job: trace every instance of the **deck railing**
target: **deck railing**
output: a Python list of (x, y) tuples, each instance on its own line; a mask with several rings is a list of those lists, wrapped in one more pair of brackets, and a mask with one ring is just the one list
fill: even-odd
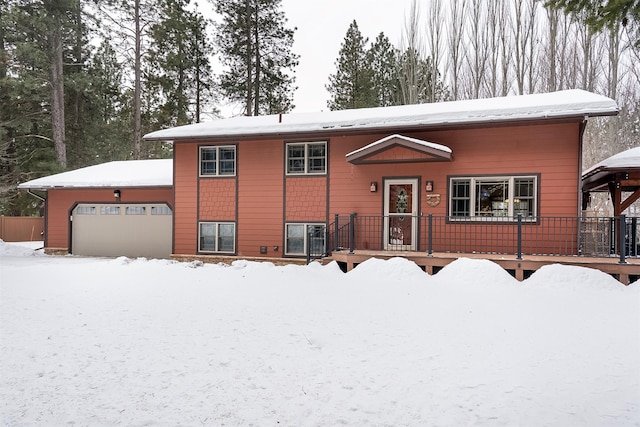
[(621, 263), (625, 263), (627, 257), (640, 257), (640, 230), (638, 217), (539, 217), (484, 217), (471, 221), (449, 216), (365, 216), (351, 214), (347, 215), (335, 215), (334, 220), (327, 229), (323, 251), (308, 254), (309, 259), (323, 256), (332, 251), (349, 250), (366, 250), (395, 252), (404, 251), (427, 252), (498, 254), (512, 255), (519, 259), (526, 255), (611, 257), (619, 257)]

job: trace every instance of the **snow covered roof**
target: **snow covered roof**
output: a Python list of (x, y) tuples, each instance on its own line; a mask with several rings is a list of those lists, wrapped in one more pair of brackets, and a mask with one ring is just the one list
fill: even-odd
[(56, 188), (85, 188), (108, 187), (150, 187), (173, 186), (173, 159), (157, 159), (155, 160), (143, 160), (115, 161), (87, 167), (36, 179), (17, 185), (22, 189), (35, 189), (44, 190)]
[(580, 90), (567, 90), (550, 93), (422, 104), (322, 112), (314, 113), (300, 113), (260, 116), (243, 116), (188, 125), (152, 132), (143, 137), (148, 140), (158, 140), (171, 141), (195, 139), (206, 139), (247, 136), (258, 137), (269, 137), (295, 134), (330, 133), (370, 130), (402, 129), (514, 121), (608, 115), (615, 115), (619, 111), (616, 102), (610, 98)]
[(359, 149), (346, 154), (347, 161), (356, 164), (363, 163), (369, 158), (384, 150), (394, 146), (402, 146), (422, 153), (429, 157), (423, 160), (451, 160), (452, 150), (447, 146), (431, 142), (405, 136), (397, 134), (393, 134), (365, 146)]
[(623, 169), (628, 169), (633, 168), (640, 169), (640, 147), (636, 147), (619, 153), (612, 156), (587, 169), (583, 173), (583, 178), (593, 175), (600, 171), (606, 170)]

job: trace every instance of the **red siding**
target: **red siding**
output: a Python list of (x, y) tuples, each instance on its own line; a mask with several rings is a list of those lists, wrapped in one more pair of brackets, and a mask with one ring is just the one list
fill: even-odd
[[(264, 141), (243, 141), (238, 144), (238, 223), (237, 227), (238, 243), (238, 255), (245, 256), (260, 256), (260, 246), (267, 246), (269, 256), (283, 256), (283, 247), (284, 165), (284, 142), (280, 140), (266, 140)], [(278, 251), (273, 250), (277, 245)]]
[(175, 198), (174, 221), (174, 253), (179, 254), (195, 254), (197, 249), (197, 217), (198, 195), (198, 149), (197, 144), (174, 144), (174, 190)]
[(199, 192), (199, 220), (205, 220), (236, 221), (236, 180), (228, 178), (208, 178), (206, 179), (200, 179)]
[[(237, 180), (198, 179), (198, 142), (175, 143), (175, 253), (192, 254), (196, 252), (198, 218), (231, 219), (237, 213), (238, 256), (260, 256), (260, 246), (267, 246), (269, 256), (283, 256), (283, 224), (287, 221), (325, 222), (335, 214), (381, 215), (383, 210), (383, 183), (385, 178), (418, 177), (420, 210), (424, 214), (447, 215), (448, 176), (539, 174), (539, 208), (541, 216), (574, 216), (578, 214), (579, 152), (580, 131), (578, 122), (571, 123), (455, 129), (423, 132), (398, 132), (404, 135), (446, 145), (453, 150), (453, 160), (449, 162), (393, 163), (353, 165), (345, 161), (346, 154), (387, 136), (391, 133), (322, 137), (316, 140), (328, 140), (328, 175), (316, 177), (284, 177), (285, 141), (278, 139), (255, 141), (241, 141), (237, 143)], [(433, 208), (427, 204), (424, 184), (427, 180), (434, 182), (432, 195), (441, 194), (441, 203)], [(399, 147), (379, 155), (385, 158), (406, 158)], [(378, 182), (378, 192), (369, 192), (371, 181)], [(237, 182), (237, 192), (230, 182)], [(198, 193), (200, 198), (200, 209), (198, 213)]]
[[(79, 203), (115, 202), (113, 188), (108, 189), (55, 189), (47, 191), (47, 203), (46, 240), (45, 244), (47, 248), (55, 248), (66, 249), (70, 248), (69, 239), (70, 234), (69, 225), (69, 217), (71, 209)], [(173, 207), (173, 196), (171, 188), (121, 188), (121, 194), (120, 203), (155, 202), (168, 204)]]
[(324, 176), (320, 177), (288, 177), (286, 181), (286, 221), (326, 222), (327, 213), (326, 209), (327, 203), (327, 178)]

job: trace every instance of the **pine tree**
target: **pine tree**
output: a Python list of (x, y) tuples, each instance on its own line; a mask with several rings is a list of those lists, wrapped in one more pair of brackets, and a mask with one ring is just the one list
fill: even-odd
[(329, 83), (326, 87), (332, 97), (328, 102), (328, 107), (332, 110), (352, 109), (357, 108), (373, 107), (377, 105), (376, 95), (373, 86), (373, 74), (367, 53), (366, 46), (369, 40), (363, 37), (355, 20), (351, 23), (342, 43), (336, 63), (336, 73), (329, 76)]
[(162, 0), (159, 5), (162, 17), (151, 28), (151, 44), (148, 57), (149, 71), (147, 89), (157, 96), (154, 127), (176, 126), (200, 121), (201, 105), (211, 100), (211, 68), (207, 54), (212, 48), (206, 36), (206, 23), (200, 14), (186, 10), (189, 0)]
[(216, 38), (222, 62), (225, 68), (220, 78), (219, 86), (222, 93), (229, 101), (242, 103), (244, 115), (255, 115), (287, 112), (294, 108), (292, 104), (295, 78), (293, 74), (298, 62), (298, 56), (291, 51), (295, 29), (286, 28), (286, 18), (281, 9), (281, 0), (217, 0), (216, 5), (216, 12), (222, 16), (222, 22), (218, 24)]
[(386, 106), (395, 105), (395, 101), (398, 82), (397, 63), (397, 58), (396, 49), (393, 47), (384, 33), (380, 33), (371, 47), (368, 52), (368, 63), (370, 64), (372, 75), (372, 84), (377, 106)]

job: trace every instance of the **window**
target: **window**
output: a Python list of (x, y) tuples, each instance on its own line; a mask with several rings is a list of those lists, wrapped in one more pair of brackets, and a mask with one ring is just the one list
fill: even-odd
[(76, 214), (81, 215), (95, 215), (96, 213), (96, 207), (92, 206), (78, 206), (76, 210)]
[(236, 146), (214, 146), (212, 147), (200, 147), (200, 176), (234, 176), (236, 173)]
[(127, 206), (125, 209), (125, 215), (146, 215), (146, 207), (142, 206)]
[(101, 215), (120, 215), (120, 207), (118, 206), (101, 206)]
[(199, 252), (210, 252), (233, 253), (235, 252), (235, 223), (230, 223), (204, 222), (199, 224)]
[(161, 206), (152, 206), (151, 209), (151, 215), (171, 215), (172, 213), (171, 208), (165, 205)]
[(314, 143), (291, 143), (286, 145), (286, 152), (287, 174), (322, 174), (326, 173), (326, 142), (318, 142)]
[(536, 216), (537, 190), (537, 176), (500, 176), (498, 177), (478, 177), (450, 178), (450, 189), (449, 212), (452, 219), (459, 219), (501, 218), (505, 220), (513, 220), (519, 213), (526, 219), (532, 220)]
[(325, 233), (326, 228), (325, 224), (306, 224), (299, 223), (295, 224), (286, 224), (286, 232), (285, 255), (306, 255), (308, 245), (312, 254), (321, 254), (325, 252)]

